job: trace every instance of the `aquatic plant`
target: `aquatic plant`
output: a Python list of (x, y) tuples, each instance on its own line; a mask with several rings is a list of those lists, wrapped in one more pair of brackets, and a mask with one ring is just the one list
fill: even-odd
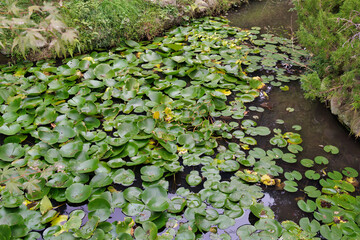
[[(17, 65), (1, 67), (0, 110), (0, 131), (3, 143), (0, 148), (1, 184), (0, 232), (3, 239), (25, 238), (36, 239), (41, 236), (46, 239), (196, 239), (209, 232), (213, 239), (231, 239), (227, 231), (247, 209), (257, 218), (255, 224), (239, 226), (236, 233), (242, 239), (316, 239), (319, 233), (327, 239), (350, 239), (359, 236), (359, 199), (348, 194), (355, 191), (357, 171), (351, 168), (326, 173), (316, 170), (284, 172), (281, 161), (291, 164), (297, 163), (296, 154), (302, 151), (300, 133), (259, 126), (250, 112), (263, 112), (263, 108), (248, 105), (258, 97), (266, 96), (266, 84), (277, 86), (299, 78), (292, 72), (300, 69), (306, 52), (288, 40), (268, 34), (259, 35), (259, 29), (244, 30), (227, 26), (227, 20), (220, 18), (205, 18), (174, 29), (150, 42), (125, 41), (121, 46), (109, 52), (97, 52), (68, 59), (63, 65), (56, 66), (54, 61), (26, 62)], [(308, 197), (298, 201), (299, 209), (314, 214), (314, 218), (303, 218), (298, 224), (292, 221), (278, 222), (273, 211), (257, 201), (263, 197), (263, 187), (275, 187), (291, 192), (299, 191), (303, 177), (313, 180), (320, 179), (321, 192), (317, 184), (303, 188)], [(78, 209), (64, 215), (58, 208), (65, 204), (86, 204), (87, 212)], [(309, 168), (315, 164), (328, 164), (325, 157), (301, 160), (301, 164)], [(116, 209), (120, 209), (126, 216), (123, 220), (112, 222), (110, 218)], [(257, 148), (258, 141), (267, 136), (270, 149)], [(324, 146), (325, 154), (337, 154), (339, 150), (333, 146)], [(180, 188), (174, 182), (179, 174), (187, 181)], [(294, 131), (300, 131), (301, 127), (295, 124)]]

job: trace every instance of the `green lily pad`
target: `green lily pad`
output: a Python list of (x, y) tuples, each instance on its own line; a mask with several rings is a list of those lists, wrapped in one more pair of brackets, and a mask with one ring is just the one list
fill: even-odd
[(141, 195), (142, 200), (147, 206), (150, 210), (159, 212), (160, 211), (165, 211), (169, 206), (169, 204), (167, 196), (167, 192), (164, 188), (159, 185), (153, 185), (146, 188)]
[(318, 164), (325, 164), (325, 165), (329, 163), (329, 160), (326, 158), (322, 156), (316, 156), (314, 159), (314, 161)]
[(314, 161), (310, 159), (303, 159), (300, 161), (301, 165), (303, 165), (305, 167), (310, 168), (314, 166)]
[(153, 182), (158, 180), (163, 176), (164, 170), (160, 167), (152, 165), (153, 166), (144, 166), (140, 169), (141, 175), (141, 179), (144, 181), (149, 182)]
[(115, 72), (114, 71), (110, 66), (111, 65), (105, 64), (100, 64), (96, 66), (94, 70), (94, 73), (98, 79), (106, 79), (113, 78), (115, 76)]
[(130, 169), (120, 169), (115, 172), (114, 172), (112, 176), (114, 183), (120, 184), (124, 186), (128, 186), (132, 185), (135, 179), (135, 175), (133, 171)]
[(315, 172), (314, 170), (308, 170), (305, 172), (305, 176), (309, 179), (312, 180), (316, 180), (320, 179), (320, 174)]
[(186, 177), (186, 182), (191, 186), (195, 186), (199, 185), (202, 181), (202, 178), (200, 176), (198, 171), (191, 171)]
[(339, 149), (336, 147), (332, 145), (327, 145), (325, 146), (324, 147), (324, 151), (329, 153), (330, 152), (332, 154), (337, 154), (339, 153)]
[(285, 181), (284, 180), (285, 187), (284, 185), (284, 190), (288, 191), (289, 192), (295, 192), (299, 189), (297, 188), (298, 184), (294, 181), (289, 180)]
[(350, 177), (354, 177), (354, 178), (358, 177), (358, 171), (350, 167), (345, 167), (343, 171), (342, 172), (345, 176)]
[(303, 200), (299, 200), (297, 203), (298, 206), (302, 211), (310, 213), (310, 212), (314, 212), (315, 211), (317, 207), (315, 202), (311, 200), (307, 200), (306, 202)]
[(83, 183), (75, 183), (66, 189), (65, 194), (67, 200), (72, 203), (80, 203), (85, 201), (90, 197), (92, 188), (90, 186), (82, 184)]
[(25, 155), (25, 151), (20, 144), (16, 143), (7, 143), (1, 146), (0, 147), (0, 158), (2, 161), (11, 162), (20, 158)]

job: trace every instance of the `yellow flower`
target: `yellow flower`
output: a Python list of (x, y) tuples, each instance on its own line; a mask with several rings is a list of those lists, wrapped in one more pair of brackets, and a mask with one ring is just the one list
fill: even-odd
[(262, 176), (261, 177), (261, 182), (266, 185), (268, 186), (272, 186), (276, 184), (275, 180), (270, 177), (270, 175), (266, 174)]
[(93, 58), (89, 56), (90, 57), (85, 57), (81, 60), (87, 60), (93, 63), (95, 63), (94, 59)]
[(179, 154), (183, 154), (188, 152), (188, 148), (187, 150), (186, 148), (177, 146), (177, 150)]
[(226, 89), (216, 89), (216, 91), (221, 92), (225, 95), (227, 95), (225, 96), (231, 95), (232, 92), (230, 90)]

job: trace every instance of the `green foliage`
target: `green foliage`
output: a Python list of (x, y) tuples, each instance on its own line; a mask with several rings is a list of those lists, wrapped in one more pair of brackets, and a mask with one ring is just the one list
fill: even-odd
[(297, 0), (295, 3), (298, 14), (298, 20), (300, 24), (298, 35), (300, 42), (314, 54), (314, 57), (311, 66), (317, 73), (312, 73), (302, 78), (303, 87), (306, 92), (306, 96), (310, 98), (319, 98), (325, 101), (335, 94), (340, 95), (344, 101), (351, 105), (357, 110), (360, 106), (360, 61), (358, 56), (360, 53), (360, 43), (359, 39), (360, 27), (360, 13), (355, 10), (360, 8), (360, 2), (356, 0), (327, 0), (321, 1), (313, 0), (303, 1)]
[(69, 28), (63, 21), (63, 17), (60, 13), (58, 3), (46, 1), (42, 3), (33, 2), (32, 4), (26, 3), (28, 1), (22, 1), (18, 2), (13, 0), (2, 1), (0, 5), (0, 11), (2, 12), (2, 16), (0, 16), (0, 46), (6, 53), (14, 55), (21, 55), (25, 58), (27, 54), (37, 51), (54, 51), (58, 56), (62, 55), (64, 56), (68, 53), (73, 54), (74, 50), (78, 43), (77, 38), (77, 33), (73, 28)]

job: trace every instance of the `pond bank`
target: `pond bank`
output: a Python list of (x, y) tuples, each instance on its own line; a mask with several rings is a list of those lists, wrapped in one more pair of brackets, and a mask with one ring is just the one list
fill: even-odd
[[(25, 38), (18, 39), (21, 32), (12, 31), (8, 26), (4, 26), (8, 37), (6, 38), (0, 38), (3, 46), (0, 57), (0, 65), (12, 60), (13, 62), (25, 58), (31, 61), (35, 61), (54, 58), (62, 58), (73, 54), (90, 52), (94, 50), (103, 50), (118, 46), (125, 40), (129, 39), (137, 41), (150, 40), (162, 35), (166, 30), (195, 18), (199, 18), (205, 16), (215, 16), (227, 11), (233, 7), (237, 7), (249, 1), (247, 0), (135, 0), (128, 2), (123, 0), (105, 1), (88, 0), (90, 1), (66, 1), (62, 4), (52, 3), (53, 8), (56, 9), (57, 16), (66, 30), (66, 35), (63, 31), (58, 38), (48, 34), (44, 29), (42, 37), (44, 41), (40, 45), (32, 44), (18, 45), (13, 43), (21, 41), (27, 42)], [(30, 15), (32, 4), (23, 5), (18, 6)], [(40, 23), (36, 23), (30, 29), (34, 31), (40, 31)], [(18, 19), (10, 16), (5, 16), (11, 24)], [(11, 59), (3, 59), (3, 55), (10, 56)]]

